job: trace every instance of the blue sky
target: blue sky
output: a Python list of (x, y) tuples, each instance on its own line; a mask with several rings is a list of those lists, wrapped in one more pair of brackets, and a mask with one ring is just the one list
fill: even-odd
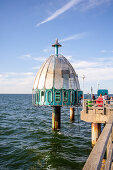
[(62, 45), (58, 52), (62, 54), (70, 61), (79, 77), (81, 89), (83, 88), (83, 83), (82, 76), (85, 75), (85, 93), (89, 93), (92, 85), (93, 93), (97, 93), (98, 83), (100, 88), (107, 88), (109, 91), (109, 93), (113, 93), (113, 0), (53, 0), (0, 0), (0, 69), (0, 93), (31, 93), (35, 77), (38, 70), (47, 57), (54, 53), (54, 50), (51, 46), (55, 41), (57, 37)]

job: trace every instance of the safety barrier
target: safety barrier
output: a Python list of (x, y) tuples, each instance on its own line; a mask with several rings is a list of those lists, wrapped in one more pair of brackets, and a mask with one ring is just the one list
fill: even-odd
[(85, 113), (90, 113), (91, 110), (94, 110), (94, 113), (98, 113), (98, 110), (102, 110), (103, 111), (103, 115), (110, 114), (111, 109), (113, 112), (113, 100), (98, 100), (100, 101), (95, 100), (85, 99), (83, 103), (84, 103), (84, 107), (83, 107), (85, 111)]
[(112, 166), (113, 149), (113, 143), (112, 145), (113, 137), (113, 113), (112, 113), (109, 118), (109, 119), (104, 128), (93, 149), (92, 150), (83, 168), (83, 170), (98, 170), (102, 169), (102, 163), (105, 155), (105, 151), (106, 152), (106, 156), (105, 165), (103, 168), (105, 170), (110, 170)]

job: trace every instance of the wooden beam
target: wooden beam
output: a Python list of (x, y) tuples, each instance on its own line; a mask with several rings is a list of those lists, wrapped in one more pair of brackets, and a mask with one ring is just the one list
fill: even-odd
[(109, 119), (107, 123), (108, 124), (112, 124), (113, 126), (113, 115), (112, 113), (109, 117)]
[(83, 168), (83, 170), (94, 170), (92, 169), (96, 170), (100, 170), (102, 162), (106, 149), (106, 148), (108, 141), (110, 135), (112, 131), (112, 124), (106, 124), (106, 125), (101, 134), (98, 140), (89, 156)]
[(107, 161), (106, 159), (105, 170), (111, 170), (112, 161), (113, 151), (113, 144), (111, 144), (109, 151)]

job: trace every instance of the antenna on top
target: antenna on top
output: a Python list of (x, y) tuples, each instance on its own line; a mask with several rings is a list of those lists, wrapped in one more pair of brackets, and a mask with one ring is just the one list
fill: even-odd
[(58, 37), (55, 42), (56, 43), (51, 46), (54, 47), (55, 47), (55, 53), (58, 57), (58, 48), (62, 46), (62, 44), (61, 46), (58, 42)]

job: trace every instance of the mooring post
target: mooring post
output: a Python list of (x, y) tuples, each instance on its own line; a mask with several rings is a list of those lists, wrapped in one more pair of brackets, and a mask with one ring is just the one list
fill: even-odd
[(60, 117), (61, 113), (61, 110), (60, 106), (53, 106), (52, 109), (52, 128), (53, 130), (57, 130), (60, 129), (60, 122), (61, 120), (60, 119), (61, 115)]
[(74, 107), (70, 107), (70, 121), (74, 121), (74, 111), (75, 111)]
[(92, 125), (92, 145), (93, 147), (96, 143), (96, 142), (98, 139), (101, 132), (101, 123), (92, 123), (91, 127)]

